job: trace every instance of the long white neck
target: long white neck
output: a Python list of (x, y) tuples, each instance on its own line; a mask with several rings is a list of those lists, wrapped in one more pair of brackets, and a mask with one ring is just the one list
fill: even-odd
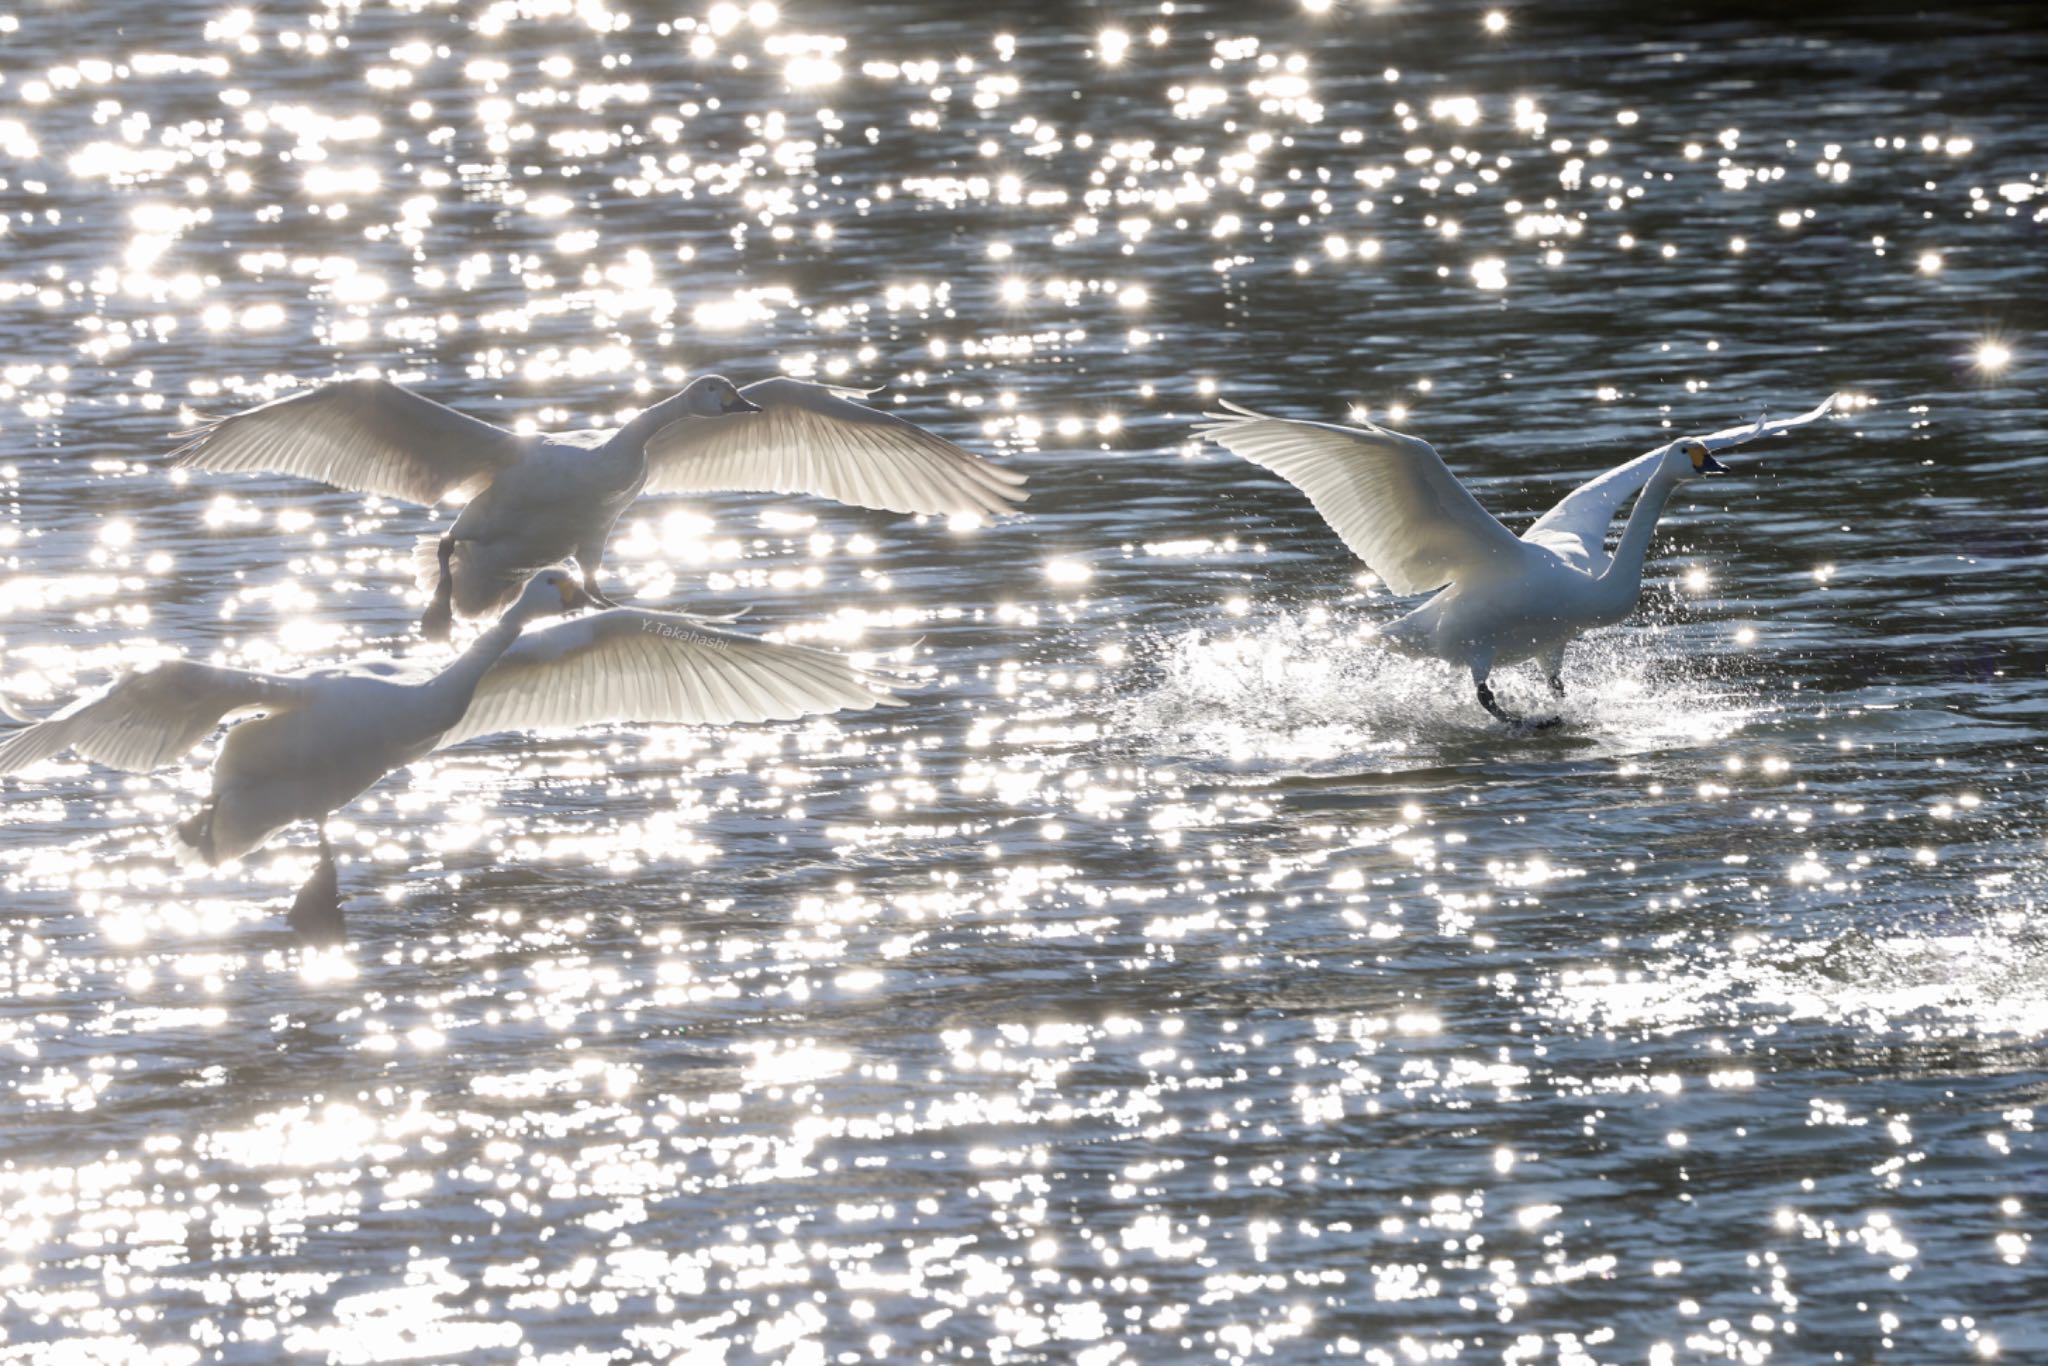
[(631, 452), (637, 457), (644, 458), (644, 449), (647, 442), (664, 427), (675, 421), (691, 415), (686, 406), (684, 390), (643, 409), (625, 425), (614, 439), (616, 445)]
[(1623, 612), (1633, 606), (1639, 591), (1648, 545), (1672, 491), (1679, 482), (1678, 472), (1667, 467), (1654, 474), (1638, 495), (1610, 563), (1598, 580), (1606, 595), (1615, 599)]
[(516, 604), (480, 635), (457, 658), (425, 685), (449, 710), (449, 725), (453, 725), (467, 710), (482, 679), (518, 638), (525, 623), (525, 618)]

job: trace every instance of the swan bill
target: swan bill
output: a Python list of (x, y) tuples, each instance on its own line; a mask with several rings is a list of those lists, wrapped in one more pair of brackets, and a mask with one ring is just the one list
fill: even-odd
[(1694, 440), (1688, 443), (1686, 449), (1695, 474), (1724, 474), (1730, 471), (1716, 459), (1709, 448), (1703, 441)]

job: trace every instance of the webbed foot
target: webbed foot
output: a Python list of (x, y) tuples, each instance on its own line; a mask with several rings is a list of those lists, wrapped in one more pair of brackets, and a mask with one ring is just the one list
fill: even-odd
[(212, 826), (215, 809), (215, 803), (209, 800), (184, 821), (179, 822), (175, 828), (178, 838), (208, 863), (213, 863)]
[(585, 591), (601, 609), (612, 609), (621, 605), (612, 599), (598, 586), (595, 567), (584, 570), (582, 585)]
[(1493, 692), (1484, 679), (1475, 680), (1478, 700), (1488, 712), (1520, 733), (1552, 729), (1562, 723), (1562, 715), (1539, 719), (1521, 716), (1507, 710), (1499, 704)]
[(451, 563), (455, 542), (451, 534), (442, 538), (438, 548), (439, 574), (433, 599), (420, 622), (422, 637), (430, 641), (441, 642), (451, 638), (453, 625), (453, 580)]
[(346, 935), (339, 894), (338, 871), (324, 828), (320, 834), (320, 856), (312, 874), (298, 892), (287, 917), (288, 923), (304, 942), (315, 945), (332, 945), (342, 943)]

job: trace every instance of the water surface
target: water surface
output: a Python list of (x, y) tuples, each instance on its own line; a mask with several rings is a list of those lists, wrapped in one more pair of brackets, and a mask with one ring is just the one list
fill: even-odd
[[(61, 697), (169, 653), (271, 669), (419, 647), (406, 559), (433, 514), (279, 479), (172, 478), (162, 459), (183, 423), (331, 376), (377, 370), (505, 424), (599, 424), (705, 370), (888, 385), (879, 401), (1032, 475), (1030, 516), (975, 530), (757, 495), (642, 502), (613, 541), (614, 590), (909, 664), (919, 675), (908, 709), (782, 726), (493, 736), (397, 774), (335, 821), (356, 944), (306, 955), (281, 922), (313, 851), (303, 831), (221, 872), (180, 867), (164, 830), (206, 790), (202, 762), (137, 779), (68, 759), (7, 782), (0, 812), (0, 1360), (138, 1360), (1247, 1361), (2029, 1360), (2048, 1354), (2038, 1287), (2048, 986), (2043, 750), (2043, 57), (2020, 8), (1921, 18), (1511, 11), (1408, 5), (722, 5), (684, 12), (595, 4), (191, 6), (29, 5), (0, 17), (0, 675), (18, 698)], [(1424, 436), (1516, 528), (1579, 480), (1678, 434), (1802, 409), (1842, 389), (1848, 415), (1737, 456), (1743, 475), (1687, 486), (1658, 536), (1638, 617), (1574, 648), (1561, 730), (1508, 739), (1448, 669), (1383, 656), (1369, 633), (1397, 610), (1291, 488), (1187, 434), (1216, 397), (1333, 420), (1354, 406)], [(1511, 706), (1546, 704), (1526, 668), (1499, 680)]]

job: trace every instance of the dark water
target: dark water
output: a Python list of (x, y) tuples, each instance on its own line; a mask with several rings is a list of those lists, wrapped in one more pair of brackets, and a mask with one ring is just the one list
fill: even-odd
[[(167, 477), (168, 431), (290, 384), (375, 368), (499, 422), (593, 423), (706, 369), (887, 383), (907, 414), (1032, 474), (1031, 516), (977, 531), (759, 496), (642, 503), (614, 543), (615, 574), (646, 602), (751, 609), (748, 626), (916, 659), (921, 690), (901, 713), (755, 729), (494, 737), (398, 774), (336, 821), (357, 944), (302, 956), (281, 926), (309, 835), (216, 874), (181, 869), (162, 832), (205, 788), (201, 762), (138, 780), (67, 759), (5, 783), (0, 818), (0, 1360), (72, 1360), (1303, 1361), (2039, 1360), (2048, 992), (2042, 756), (2046, 43), (2021, 8), (1908, 17), (1834, 9), (1508, 11), (1403, 5), (729, 6), (689, 14), (539, 1), (487, 6), (20, 6), (0, 21), (1, 677), (23, 699), (66, 694), (165, 653), (271, 668), (412, 646), (405, 555), (432, 515), (280, 480)], [(1838, 388), (1858, 401), (1673, 502), (1638, 617), (1575, 648), (1561, 732), (1504, 739), (1449, 670), (1382, 657), (1360, 636), (1394, 610), (1292, 489), (1187, 435), (1215, 395), (1312, 418), (1394, 410), (1515, 526), (1576, 481), (1679, 433), (1801, 410)]]

